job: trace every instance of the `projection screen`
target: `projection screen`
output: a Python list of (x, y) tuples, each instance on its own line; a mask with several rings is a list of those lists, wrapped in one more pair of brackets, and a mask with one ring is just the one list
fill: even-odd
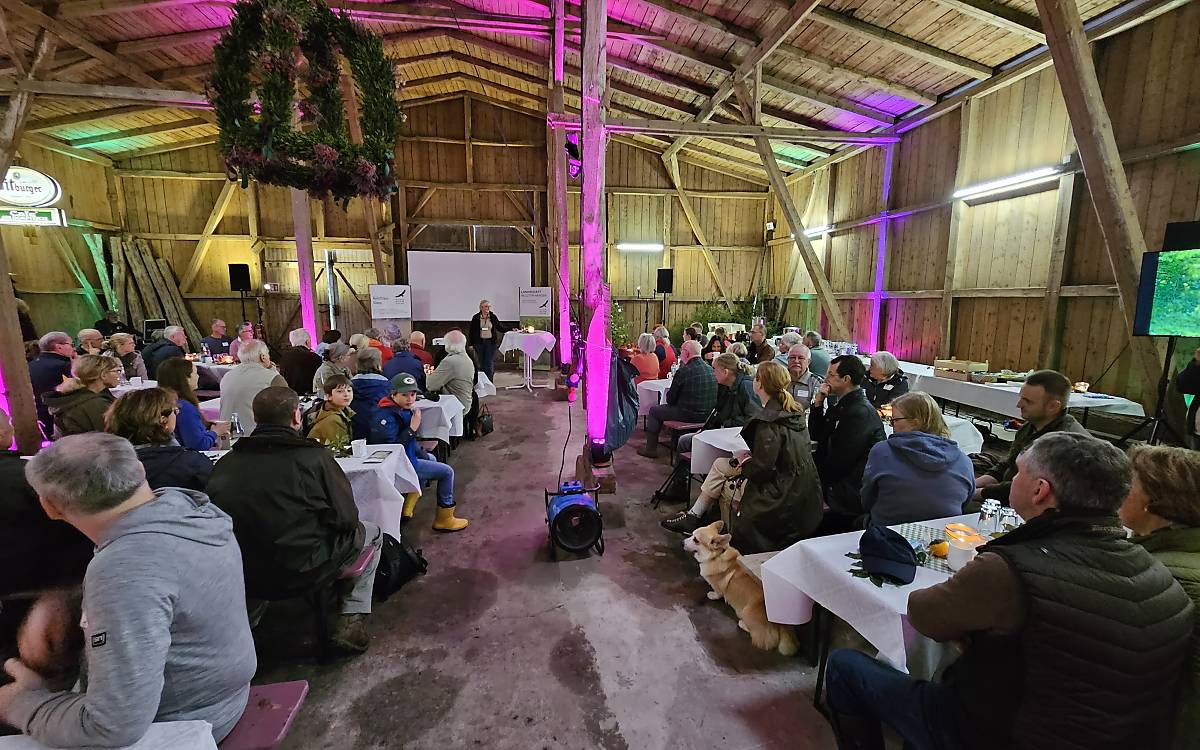
[(524, 252), (453, 252), (411, 251), (407, 253), (412, 300), (412, 314), (414, 320), (467, 322), (478, 310), (479, 300), (491, 300), (493, 312), (503, 321), (514, 323), (519, 319), (519, 287), (531, 287), (531, 254)]

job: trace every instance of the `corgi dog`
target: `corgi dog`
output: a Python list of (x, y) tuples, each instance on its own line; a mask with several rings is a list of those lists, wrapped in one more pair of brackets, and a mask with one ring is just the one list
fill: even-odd
[(791, 627), (768, 622), (765, 609), (765, 598), (762, 584), (743, 568), (738, 561), (740, 553), (730, 546), (731, 534), (722, 534), (723, 522), (717, 521), (697, 530), (683, 541), (683, 548), (692, 554), (699, 563), (701, 576), (714, 589), (706, 594), (710, 600), (724, 599), (734, 610), (738, 617), (738, 626), (749, 633), (754, 646), (763, 650), (777, 649), (781, 655), (791, 656), (797, 653), (798, 647)]

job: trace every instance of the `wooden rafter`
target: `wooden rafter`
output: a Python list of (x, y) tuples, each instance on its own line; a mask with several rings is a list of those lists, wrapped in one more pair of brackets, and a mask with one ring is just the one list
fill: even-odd
[(668, 155), (664, 153), (662, 157), (669, 180), (676, 191), (676, 196), (680, 203), (690, 227), (700, 245), (702, 256), (709, 270), (727, 308), (732, 312), (732, 298), (726, 285), (725, 280), (709, 248), (710, 243), (706, 234), (692, 205), (691, 199), (684, 190), (680, 176), (677, 157)]
[(191, 118), (186, 120), (180, 120), (146, 126), (123, 131), (117, 131), (84, 137), (67, 141), (69, 145), (76, 148), (87, 147), (142, 136), (168, 133), (189, 128), (208, 126), (208, 120), (201, 118)]
[(113, 108), (87, 111), (29, 121), (26, 127), (26, 132), (34, 132), (50, 130), (82, 123), (90, 123), (127, 115), (140, 113), (157, 108), (150, 105), (126, 105)]
[(1040, 21), (1037, 17), (1009, 7), (993, 0), (935, 0), (940, 4), (953, 9), (962, 14), (1017, 35), (1025, 37), (1038, 43), (1044, 43), (1045, 38)]
[[(150, 87), (135, 87), (92, 84), (83, 84), (61, 81), (45, 81), (14, 78), (10, 76), (0, 76), (0, 93), (8, 94), (20, 91), (51, 97), (80, 98), (116, 101), (134, 104), (152, 104), (163, 107), (206, 110), (212, 107), (204, 95), (189, 91), (179, 91), (156, 88), (158, 82), (151, 79)], [(0, 0), (1, 3), (10, 1)]]
[(201, 237), (182, 277), (179, 286), (181, 291), (187, 290), (192, 286), (211, 245), (212, 236), (224, 215), (237, 187), (237, 182), (226, 182), (218, 196), (202, 231)]
[(175, 151), (213, 144), (217, 142), (217, 134), (202, 136), (186, 140), (152, 146), (125, 152), (116, 153), (111, 155), (112, 160), (125, 160)]

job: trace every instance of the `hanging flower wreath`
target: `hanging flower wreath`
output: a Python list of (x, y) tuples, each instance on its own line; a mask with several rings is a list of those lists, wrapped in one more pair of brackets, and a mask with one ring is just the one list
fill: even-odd
[[(394, 98), (398, 87), (394, 63), (385, 56), (381, 39), (328, 7), (322, 0), (251, 0), (238, 3), (229, 27), (215, 47), (209, 94), (219, 126), (218, 144), (230, 179), (246, 186), (250, 180), (306, 190), (315, 197), (330, 195), (345, 205), (352, 196), (385, 197), (396, 190), (393, 148), (404, 116)], [(350, 140), (340, 82), (339, 53), (347, 59), (360, 102), (363, 143), (355, 146)], [(307, 98), (295, 102), (298, 82), (307, 92)], [(301, 129), (293, 126), (295, 107), (299, 110)]]

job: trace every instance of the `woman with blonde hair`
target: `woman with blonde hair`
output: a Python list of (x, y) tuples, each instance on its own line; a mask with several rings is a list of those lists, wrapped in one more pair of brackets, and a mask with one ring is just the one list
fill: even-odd
[(662, 524), (670, 530), (688, 534), (703, 525), (703, 518), (718, 501), (725, 526), (733, 536), (731, 544), (744, 554), (780, 550), (812, 534), (822, 518), (822, 497), (803, 408), (786, 390), (791, 376), (782, 365), (769, 361), (758, 365), (752, 389), (764, 406), (759, 414), (753, 417), (740, 433), (749, 450), (715, 461), (701, 488), (700, 497), (689, 511)]
[(174, 438), (180, 411), (179, 398), (174, 391), (158, 387), (132, 391), (124, 395), (112, 404), (105, 416), (105, 431), (129, 440), (145, 470), (147, 482), (151, 489), (166, 487), (179, 487), (204, 492), (212, 469), (212, 463), (203, 453), (182, 447)]
[(53, 418), (55, 439), (74, 434), (104, 431), (104, 413), (116, 398), (109, 389), (119, 384), (120, 364), (116, 358), (89, 354), (76, 357), (72, 365), (72, 378), (67, 379), (53, 391), (43, 394), (43, 401)]
[[(1139, 543), (1169, 570), (1196, 606), (1200, 608), (1200, 470), (1200, 453), (1179, 447), (1139, 445), (1129, 451), (1133, 473), (1131, 491), (1119, 511), (1122, 523), (1134, 532), (1133, 541)], [(1195, 626), (1189, 656), (1178, 684), (1171, 728), (1162, 732), (1170, 737), (1169, 747), (1178, 750), (1200, 747), (1200, 714), (1196, 710), (1200, 702), (1200, 619)]]
[(915, 391), (900, 396), (891, 402), (893, 433), (888, 439), (875, 444), (869, 453), (864, 471), (861, 498), (870, 525), (892, 525), (959, 515), (974, 492), (974, 474), (970, 459), (952, 439), (937, 403), (926, 393)]
[(147, 378), (147, 370), (143, 359), (136, 349), (136, 341), (133, 335), (119, 332), (111, 334), (105, 348), (104, 356), (114, 357), (121, 362), (125, 378), (129, 379), (134, 377)]

